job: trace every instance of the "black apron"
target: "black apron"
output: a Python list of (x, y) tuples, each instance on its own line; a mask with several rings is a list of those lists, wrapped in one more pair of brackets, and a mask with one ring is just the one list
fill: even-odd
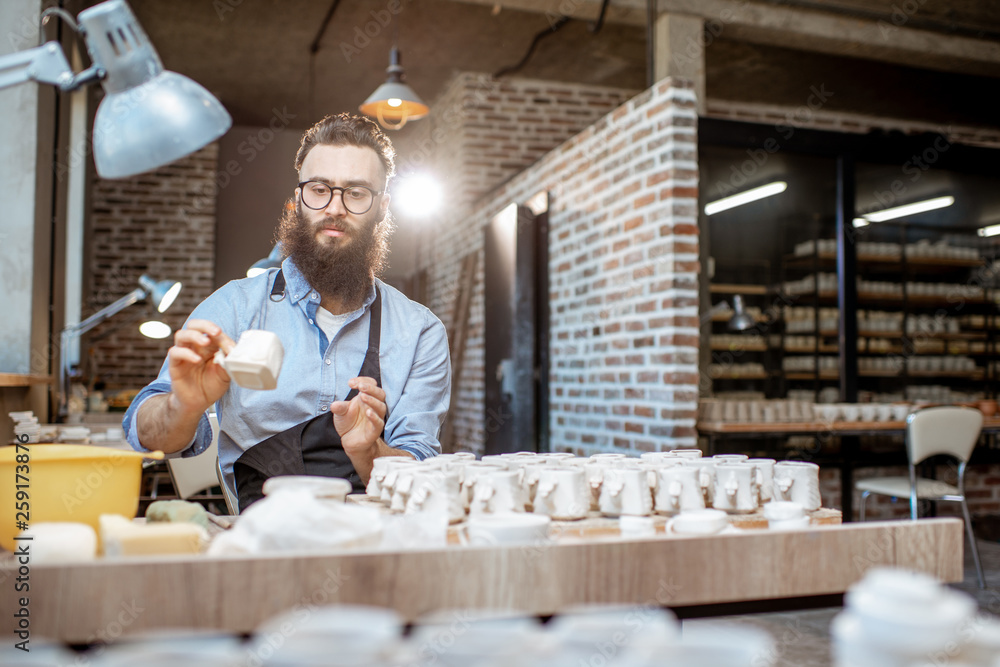
[[(234, 474), (240, 513), (263, 496), (262, 488), (264, 481), (271, 477), (286, 475), (313, 475), (342, 478), (351, 482), (355, 492), (363, 491), (365, 487), (344, 449), (333, 422), (333, 414), (326, 412), (270, 437), (247, 449), (234, 463)], [(358, 376), (372, 377), (381, 388), (379, 354), (380, 349), (381, 305), (380, 290), (375, 285), (376, 295), (371, 310), (368, 349)], [(280, 301), (284, 296), (285, 283), (283, 275), (279, 270), (270, 296), (272, 301)], [(349, 401), (359, 393), (357, 389), (352, 389), (345, 399)]]

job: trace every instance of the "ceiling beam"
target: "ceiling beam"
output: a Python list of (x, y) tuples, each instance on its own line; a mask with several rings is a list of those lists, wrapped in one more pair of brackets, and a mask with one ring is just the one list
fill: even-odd
[[(908, 16), (899, 12), (883, 21), (785, 5), (756, 3), (749, 0), (659, 0), (659, 13), (674, 13), (704, 18), (711, 39), (723, 38), (834, 55), (869, 59), (922, 68), (977, 75), (1000, 76), (1000, 45), (996, 42), (907, 27)], [(460, 2), (542, 13), (554, 19), (564, 14), (577, 19), (594, 21), (600, 12), (601, 0), (454, 0)], [(611, 0), (605, 21), (643, 27), (646, 21), (646, 0)]]

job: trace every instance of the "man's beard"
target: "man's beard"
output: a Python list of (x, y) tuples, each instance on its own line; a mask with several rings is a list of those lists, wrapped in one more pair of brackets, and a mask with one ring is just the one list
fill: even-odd
[[(328, 218), (312, 224), (307, 220), (297, 204), (285, 207), (278, 230), (278, 239), (285, 255), (290, 257), (313, 288), (323, 296), (339, 298), (345, 305), (357, 306), (362, 303), (370, 288), (374, 277), (379, 275), (385, 266), (388, 252), (388, 239), (394, 226), (388, 213), (381, 221), (371, 220), (362, 227), (336, 223)], [(322, 243), (317, 238), (317, 234), (324, 225), (333, 225), (345, 235), (331, 243)]]

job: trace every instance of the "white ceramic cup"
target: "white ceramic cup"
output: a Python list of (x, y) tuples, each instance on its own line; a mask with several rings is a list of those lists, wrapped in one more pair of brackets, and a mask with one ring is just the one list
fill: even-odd
[(714, 499), (715, 469), (718, 462), (713, 458), (707, 457), (705, 458), (690, 459), (685, 461), (685, 465), (694, 466), (703, 470), (706, 476), (702, 477), (703, 485), (703, 490), (705, 497), (705, 507), (711, 507)]
[(749, 458), (748, 462), (754, 464), (757, 469), (758, 495), (759, 501), (763, 503), (770, 502), (773, 498), (774, 492), (773, 488), (774, 476), (774, 470), (776, 463), (776, 459), (762, 458)]
[(468, 512), (472, 500), (475, 484), (479, 476), (493, 472), (507, 471), (508, 469), (505, 463), (498, 461), (473, 461), (464, 464), (462, 468), (462, 492), (464, 500), (465, 508)]
[(213, 361), (224, 368), (235, 384), (245, 388), (257, 390), (271, 390), (276, 389), (285, 351), (280, 340), (274, 332), (263, 330), (247, 330), (242, 333), (235, 347), (227, 355), (218, 350)]
[(723, 510), (732, 513), (746, 513), (754, 511), (758, 506), (758, 491), (757, 469), (754, 464), (743, 461), (725, 461), (717, 464), (713, 501), (714, 508)]
[(641, 516), (649, 515), (652, 511), (652, 497), (647, 470), (642, 467), (608, 467), (604, 469), (599, 500), (599, 508), (601, 513), (607, 516), (619, 516), (623, 514)]
[(346, 497), (353, 489), (352, 483), (345, 479), (339, 478), (309, 475), (289, 475), (272, 477), (264, 482), (262, 489), (263, 495), (270, 495), (281, 489), (304, 489), (316, 498), (322, 500), (328, 500), (342, 503), (346, 501)]
[(664, 453), (674, 457), (677, 457), (689, 459), (695, 459), (700, 458), (704, 455), (700, 449), (690, 448), (679, 448), (677, 449), (669, 450)]
[(653, 488), (654, 496), (654, 507), (657, 514), (673, 515), (685, 511), (690, 511), (705, 508), (704, 487), (708, 485), (709, 475), (700, 467), (685, 465), (676, 466), (659, 468), (656, 472), (656, 482)]
[(798, 461), (780, 461), (775, 465), (774, 479), (775, 499), (794, 502), (800, 504), (807, 512), (821, 508), (821, 499), (819, 487), (819, 466), (813, 463)]
[(407, 457), (385, 457), (392, 459), (384, 463), (386, 473), (380, 483), (380, 500), (387, 505), (391, 505), (396, 483), (398, 482), (400, 473), (406, 469), (419, 466), (421, 463)]
[(585, 518), (590, 508), (591, 494), (585, 471), (581, 468), (545, 466), (538, 470), (538, 482), (533, 505), (533, 513), (544, 514), (558, 520), (575, 520)]
[(388, 472), (393, 461), (405, 460), (409, 461), (414, 459), (408, 456), (389, 456), (385, 457), (379, 457), (374, 459), (371, 473), (368, 485), (366, 487), (366, 494), (372, 499), (376, 499), (381, 500), (381, 495), (382, 483)]
[(786, 501), (776, 501), (763, 504), (763, 513), (768, 522), (768, 528), (775, 530), (792, 530), (808, 528), (810, 524), (810, 520), (802, 506), (797, 503)]
[(500, 471), (488, 472), (477, 477), (469, 510), (471, 515), (490, 513), (498, 514), (503, 513), (522, 513), (526, 511), (527, 498), (522, 486), (523, 471), (519, 470)]
[(448, 516), (449, 523), (457, 523), (465, 519), (465, 508), (458, 471), (429, 470), (415, 470), (412, 476), (413, 482), (413, 489), (407, 500), (405, 512), (409, 514), (422, 512)]

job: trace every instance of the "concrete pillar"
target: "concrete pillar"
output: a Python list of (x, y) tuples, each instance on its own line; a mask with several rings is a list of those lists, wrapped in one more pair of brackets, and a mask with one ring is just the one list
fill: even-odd
[(658, 16), (654, 28), (654, 79), (659, 81), (667, 77), (677, 77), (694, 82), (694, 90), (697, 97), (697, 113), (704, 116), (706, 108), (705, 79), (705, 53), (704, 18), (672, 13), (663, 13)]
[[(52, 148), (53, 144), (55, 88), (28, 82), (0, 91), (0, 146), (4, 147), (0, 167), (0, 314), (0, 373), (48, 375), (50, 371), (49, 297), (51, 280), (51, 236), (53, 201)], [(8, 0), (0, 4), (0, 24), (5, 27), (0, 43), (0, 55), (15, 53), (37, 46), (39, 42), (39, 17), (45, 3), (41, 0)], [(22, 400), (42, 418), (47, 417), (47, 385), (38, 385), (29, 389), (17, 389), (18, 397), (4, 395), (4, 405), (9, 409)]]

